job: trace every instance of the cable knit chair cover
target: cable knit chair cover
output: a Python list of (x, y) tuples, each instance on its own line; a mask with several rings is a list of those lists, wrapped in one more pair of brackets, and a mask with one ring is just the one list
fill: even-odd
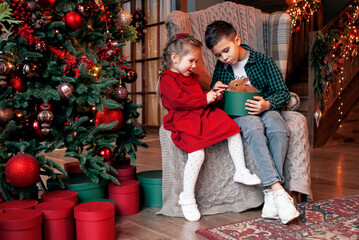
[[(224, 20), (230, 22), (241, 36), (242, 43), (247, 44), (256, 50), (265, 53), (274, 59), (285, 77), (290, 33), (290, 20), (288, 14), (281, 12), (266, 14), (255, 8), (229, 2), (224, 2), (196, 12), (186, 13), (179, 11), (174, 11), (170, 13), (166, 20), (167, 39), (178, 33), (187, 33), (192, 34), (204, 43), (204, 34), (207, 25), (216, 20)], [(261, 186), (247, 186), (233, 182), (234, 167), (228, 149), (226, 140), (205, 149), (205, 160), (198, 178), (195, 191), (197, 203), (202, 215), (206, 215), (227, 212), (240, 212), (260, 206), (264, 201)], [(285, 188), (289, 190), (305, 194), (311, 199), (312, 194), (310, 186), (310, 151), (306, 118), (301, 114), (294, 111), (283, 111), (282, 115), (287, 123), (290, 130), (289, 147), (284, 166)], [(172, 216), (183, 216), (178, 201), (179, 194), (182, 190), (183, 171), (187, 158), (187, 153), (177, 148), (171, 140), (171, 132), (164, 129), (162, 124), (159, 132), (162, 152), (163, 186), (163, 208), (157, 213)], [(206, 75), (210, 76), (213, 72), (216, 60), (212, 53), (204, 47), (203, 52), (203, 63), (205, 68), (200, 70), (200, 75)], [(247, 167), (258, 174), (249, 150), (248, 144), (243, 140)], [(205, 88), (209, 84), (209, 79), (201, 81), (201, 86)]]

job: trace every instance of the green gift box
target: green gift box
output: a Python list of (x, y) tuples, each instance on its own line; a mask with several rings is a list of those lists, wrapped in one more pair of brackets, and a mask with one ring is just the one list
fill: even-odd
[(250, 99), (254, 100), (254, 96), (262, 96), (262, 92), (242, 92), (224, 91), (224, 98), (223, 109), (228, 115), (233, 116), (245, 116), (249, 115), (247, 110), (245, 110), (245, 104), (248, 99)]
[(146, 171), (138, 173), (137, 174), (137, 179), (140, 183), (140, 187), (141, 205), (145, 206), (146, 207), (162, 207), (162, 170), (153, 170), (149, 171)]

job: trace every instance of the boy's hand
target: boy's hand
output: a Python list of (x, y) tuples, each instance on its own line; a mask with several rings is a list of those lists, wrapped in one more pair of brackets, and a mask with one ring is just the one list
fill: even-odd
[(210, 104), (221, 98), (222, 94), (222, 92), (225, 90), (223, 89), (214, 89), (210, 91), (207, 94), (207, 104)]
[(222, 83), (221, 81), (217, 81), (213, 88), (214, 89), (220, 89), (223, 90), (221, 89), (226, 90), (228, 87), (228, 85)]
[(244, 104), (246, 105), (245, 109), (248, 110), (250, 115), (256, 115), (261, 114), (261, 113), (270, 109), (270, 102), (264, 99), (263, 97), (259, 96), (254, 96), (254, 99), (256, 100), (246, 100), (248, 101)]

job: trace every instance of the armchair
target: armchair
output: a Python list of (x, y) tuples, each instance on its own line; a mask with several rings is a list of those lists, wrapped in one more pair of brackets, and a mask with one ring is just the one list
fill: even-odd
[[(204, 34), (207, 25), (216, 20), (222, 20), (230, 22), (241, 36), (241, 41), (256, 50), (267, 54), (275, 60), (285, 79), (290, 32), (290, 21), (288, 13), (276, 12), (271, 14), (263, 13), (255, 8), (230, 2), (224, 2), (202, 10), (189, 13), (178, 11), (171, 12), (166, 20), (167, 39), (178, 33), (189, 33), (204, 43)], [(233, 182), (234, 167), (225, 140), (205, 149), (205, 160), (198, 178), (196, 188), (196, 200), (202, 215), (206, 215), (227, 212), (240, 212), (260, 206), (264, 201), (261, 186), (247, 186)], [(310, 151), (306, 118), (300, 113), (293, 111), (283, 111), (282, 115), (289, 127), (290, 131), (289, 146), (287, 155), (284, 165), (285, 189), (306, 195), (308, 199), (312, 198), (310, 174)], [(162, 124), (159, 131), (162, 153), (162, 165), (163, 173), (162, 184), (163, 204), (162, 209), (157, 213), (172, 216), (183, 216), (181, 209), (177, 202), (179, 194), (182, 190), (183, 171), (187, 158), (187, 153), (177, 148), (171, 140), (171, 132), (164, 129)], [(201, 74), (199, 80), (203, 90), (208, 90), (216, 60), (212, 53), (204, 47), (202, 60), (197, 65), (197, 72)], [(246, 166), (253, 172), (258, 173), (250, 153), (248, 145), (243, 138)], [(292, 108), (299, 105), (299, 100), (290, 103)]]

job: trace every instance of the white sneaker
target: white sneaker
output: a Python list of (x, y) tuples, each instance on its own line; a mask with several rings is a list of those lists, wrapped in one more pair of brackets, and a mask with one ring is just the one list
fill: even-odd
[(279, 219), (278, 211), (274, 201), (274, 197), (273, 192), (271, 189), (267, 189), (265, 190), (264, 191), (264, 205), (262, 211), (261, 217), (264, 218), (275, 219)]
[(198, 209), (198, 207), (194, 198), (191, 199), (185, 198), (183, 192), (179, 194), (179, 200), (178, 202), (181, 206), (184, 217), (189, 221), (198, 221), (201, 217), (201, 215)]
[(261, 180), (259, 178), (256, 174), (251, 174), (249, 170), (250, 169), (245, 168), (244, 170), (238, 171), (235, 173), (234, 178), (233, 178), (235, 182), (241, 183), (247, 185), (257, 185), (261, 184)]
[(273, 193), (275, 205), (276, 205), (278, 212), (278, 214), (283, 224), (285, 224), (291, 221), (299, 216), (299, 213), (294, 205), (293, 200), (293, 198), (289, 196), (289, 194), (283, 189), (277, 191)]

